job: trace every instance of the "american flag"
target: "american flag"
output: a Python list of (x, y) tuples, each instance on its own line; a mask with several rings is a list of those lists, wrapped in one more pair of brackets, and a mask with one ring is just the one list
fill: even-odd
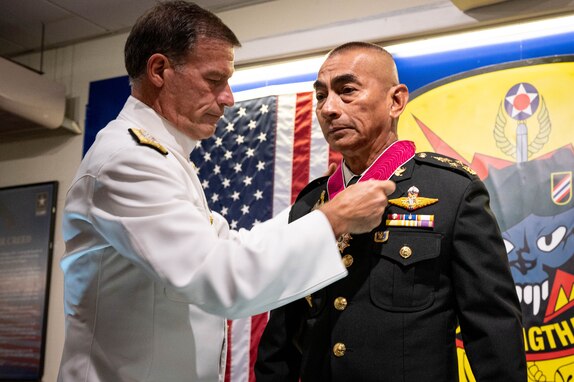
[[(227, 109), (217, 126), (214, 136), (199, 143), (190, 158), (199, 170), (199, 175), (211, 209), (225, 216), (232, 229), (249, 228), (258, 223), (267, 220), (292, 204), (298, 194), (309, 181), (324, 174), (329, 163), (340, 160), (340, 155), (330, 151), (324, 139), (314, 114), (314, 102), (313, 91), (293, 94), (275, 95), (242, 101)], [(267, 312), (247, 319), (229, 321), (226, 382), (255, 382), (253, 371), (259, 339), (267, 321)]]

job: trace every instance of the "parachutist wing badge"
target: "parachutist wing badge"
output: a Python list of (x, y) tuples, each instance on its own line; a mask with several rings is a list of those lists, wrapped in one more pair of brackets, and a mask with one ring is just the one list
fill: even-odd
[(439, 200), (436, 198), (417, 197), (415, 201), (411, 201), (406, 197), (403, 197), (389, 200), (388, 203), (411, 211), (434, 204)]
[(409, 196), (389, 200), (388, 202), (393, 205), (412, 211), (438, 202), (438, 198), (419, 197), (419, 190), (416, 186), (412, 186), (408, 189), (407, 194)]

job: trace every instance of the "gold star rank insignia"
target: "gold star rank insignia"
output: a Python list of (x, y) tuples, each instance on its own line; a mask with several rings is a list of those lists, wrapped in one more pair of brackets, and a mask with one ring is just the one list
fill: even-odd
[(345, 234), (340, 235), (337, 241), (338, 248), (341, 254), (342, 252), (343, 254), (344, 249), (350, 246), (349, 242), (352, 238), (351, 234), (347, 233), (343, 233)]
[(413, 186), (408, 189), (407, 195), (409, 196), (387, 200), (391, 204), (411, 211), (434, 204), (434, 203), (438, 202), (438, 198), (419, 197), (419, 189), (415, 186)]
[(150, 135), (142, 129), (130, 128), (129, 131), (130, 133), (139, 144), (153, 148), (164, 156), (168, 154), (168, 151), (158, 142)]

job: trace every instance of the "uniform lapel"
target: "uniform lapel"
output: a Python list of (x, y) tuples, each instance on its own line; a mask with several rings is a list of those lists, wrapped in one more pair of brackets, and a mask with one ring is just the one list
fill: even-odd
[(394, 181), (396, 185), (396, 189), (393, 194), (389, 195), (389, 199), (408, 194), (406, 193), (409, 186), (404, 182), (411, 178), (414, 170), (415, 161), (412, 159), (406, 163), (398, 168), (391, 177), (390, 180)]

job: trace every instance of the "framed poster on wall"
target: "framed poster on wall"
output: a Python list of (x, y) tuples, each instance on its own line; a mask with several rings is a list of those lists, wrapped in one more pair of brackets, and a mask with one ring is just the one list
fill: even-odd
[(57, 182), (42, 183), (0, 188), (0, 381), (41, 381), (43, 368), (48, 305), (49, 289), (57, 195)]

